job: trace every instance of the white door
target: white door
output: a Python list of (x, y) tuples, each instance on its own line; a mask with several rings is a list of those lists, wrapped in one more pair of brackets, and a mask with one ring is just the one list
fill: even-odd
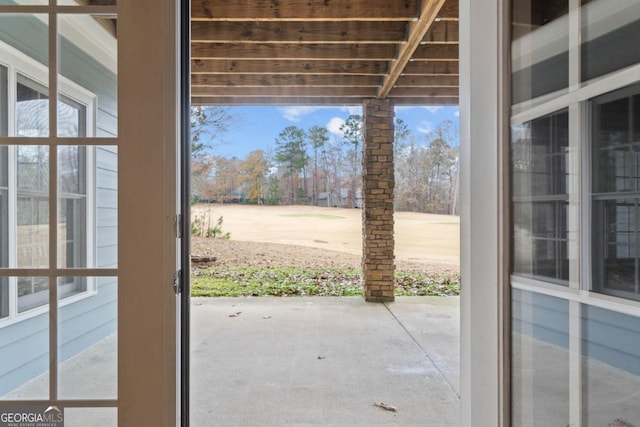
[(0, 415), (25, 411), (64, 415), (64, 425), (176, 425), (178, 418), (178, 303), (173, 281), (179, 266), (175, 219), (179, 207), (178, 168), (179, 157), (178, 14), (177, 0), (13, 0), (0, 0)]

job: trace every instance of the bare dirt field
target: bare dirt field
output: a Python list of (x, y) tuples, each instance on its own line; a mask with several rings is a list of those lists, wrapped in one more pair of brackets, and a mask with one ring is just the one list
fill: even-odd
[[(209, 205), (197, 205), (192, 208), (192, 218), (210, 218), (210, 227), (214, 226), (217, 219), (223, 217), (222, 231), (231, 233), (231, 240), (192, 238), (192, 255), (216, 255), (220, 264), (271, 266), (310, 266), (359, 267), (362, 243), (361, 209), (326, 208), (309, 206), (276, 206), (254, 205), (213, 204)], [(399, 269), (424, 271), (459, 272), (459, 217), (405, 212), (397, 212), (395, 216), (396, 262)]]

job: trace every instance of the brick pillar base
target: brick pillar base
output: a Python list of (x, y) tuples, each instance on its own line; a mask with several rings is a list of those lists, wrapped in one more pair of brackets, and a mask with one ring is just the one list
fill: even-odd
[(394, 126), (394, 106), (389, 100), (377, 99), (368, 99), (363, 101), (363, 133), (364, 139), (363, 150), (363, 249), (362, 266), (364, 285), (364, 298), (371, 302), (394, 301), (394, 295), (394, 177), (393, 154)]

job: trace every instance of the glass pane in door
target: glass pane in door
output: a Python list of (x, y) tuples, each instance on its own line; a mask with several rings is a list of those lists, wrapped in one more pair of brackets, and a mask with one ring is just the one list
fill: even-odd
[(16, 104), (16, 136), (29, 137), (47, 137), (49, 134), (49, 108), (48, 91), (45, 85), (18, 73)]
[(61, 399), (117, 399), (117, 277), (60, 277), (58, 283), (58, 394)]
[(583, 406), (583, 425), (590, 427), (614, 425), (637, 425), (640, 419), (640, 318), (592, 306), (583, 305), (582, 326), (583, 386), (582, 392)]
[(9, 315), (0, 320), (0, 389), (0, 400), (31, 400), (48, 399), (50, 390), (49, 363), (50, 359), (49, 344), (49, 314), (48, 299), (42, 299), (41, 292), (48, 293), (48, 279), (41, 277), (3, 277), (6, 281), (2, 287), (9, 292), (0, 295), (0, 303)]
[[(58, 55), (58, 132), (59, 136), (80, 137), (113, 137), (117, 135), (117, 51), (118, 47), (117, 30), (117, 20), (115, 15), (94, 13), (96, 14), (62, 14), (58, 16), (58, 37), (60, 49)], [(87, 41), (86, 32), (91, 34)], [(107, 3), (102, 0), (94, 3)]]
[(65, 408), (65, 427), (84, 427), (88, 426), (105, 427), (118, 426), (118, 412), (117, 408), (102, 408)]
[(630, 40), (640, 40), (640, 2), (624, 0), (593, 0), (582, 6), (581, 10), (582, 28), (581, 37), (582, 41), (581, 52), (581, 60), (582, 80), (585, 81), (631, 66), (640, 62), (640, 49)]
[(20, 146), (15, 148), (16, 166), (16, 238), (16, 267), (35, 267), (44, 268), (49, 267), (49, 147), (43, 146)]
[(93, 154), (93, 149), (81, 146), (59, 146), (58, 151), (58, 263), (59, 267), (78, 268), (94, 265), (92, 258), (94, 253), (91, 243), (93, 232), (88, 228), (89, 218), (93, 211), (87, 207), (87, 162), (91, 163), (87, 157), (89, 153)]
[(565, 426), (569, 424), (569, 303), (565, 300), (530, 292), (512, 289), (512, 425), (517, 426)]
[(569, 64), (569, 21), (568, 17), (569, 5), (569, 0), (511, 0), (512, 8), (512, 103), (516, 104), (568, 88)]

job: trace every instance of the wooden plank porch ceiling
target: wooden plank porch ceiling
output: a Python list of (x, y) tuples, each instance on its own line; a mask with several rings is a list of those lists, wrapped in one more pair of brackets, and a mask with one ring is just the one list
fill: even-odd
[(398, 105), (456, 105), (458, 101), (458, 0), (191, 0), (192, 13), (191, 55), (192, 103), (196, 105), (356, 105), (366, 98), (390, 98)]

